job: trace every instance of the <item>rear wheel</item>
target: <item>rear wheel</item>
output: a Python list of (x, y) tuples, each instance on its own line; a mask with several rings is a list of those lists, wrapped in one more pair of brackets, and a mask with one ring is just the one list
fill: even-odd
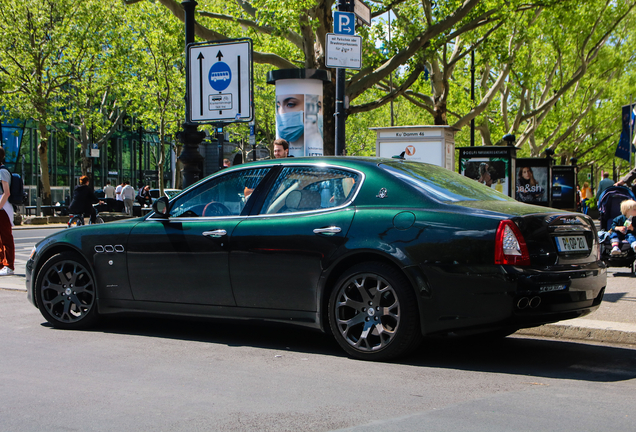
[(422, 337), (416, 297), (408, 281), (401, 272), (381, 262), (371, 262), (356, 265), (351, 268), (340, 278), (330, 298), (329, 307), (329, 319), (331, 330), (340, 346), (351, 356), (359, 359), (379, 361), (392, 359), (405, 354), (414, 349), (420, 344)]
[(69, 229), (71, 227), (75, 227), (84, 225), (83, 217), (79, 215), (75, 215), (69, 220), (68, 225)]
[(73, 252), (62, 252), (51, 257), (43, 266), (38, 273), (36, 278), (35, 291), (38, 307), (43, 316), (53, 327), (67, 329), (80, 329), (89, 327), (97, 321), (96, 288), (92, 274), (79, 255)]

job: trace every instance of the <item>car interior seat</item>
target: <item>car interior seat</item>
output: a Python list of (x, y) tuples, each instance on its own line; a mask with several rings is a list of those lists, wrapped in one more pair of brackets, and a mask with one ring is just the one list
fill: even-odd
[(319, 191), (307, 190), (294, 190), (287, 195), (285, 202), (285, 211), (287, 212), (302, 211), (313, 210), (321, 208), (321, 197)]

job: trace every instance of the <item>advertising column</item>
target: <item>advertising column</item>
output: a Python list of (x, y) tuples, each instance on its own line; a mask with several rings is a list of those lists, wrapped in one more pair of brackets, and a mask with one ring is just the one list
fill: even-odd
[(276, 85), (276, 103), (275, 107), (276, 117), (276, 138), (281, 138), (289, 142), (289, 156), (299, 157), (304, 156), (323, 156), (323, 82), (330, 80), (330, 75), (328, 71), (321, 70), (286, 69), (268, 72), (267, 83)]

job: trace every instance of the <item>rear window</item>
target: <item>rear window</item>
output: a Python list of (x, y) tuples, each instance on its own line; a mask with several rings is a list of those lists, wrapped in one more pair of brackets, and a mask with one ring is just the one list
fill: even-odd
[(380, 167), (392, 175), (409, 184), (428, 196), (443, 202), (478, 201), (514, 201), (513, 199), (471, 179), (441, 167), (422, 163), (405, 161), (388, 164), (381, 164)]

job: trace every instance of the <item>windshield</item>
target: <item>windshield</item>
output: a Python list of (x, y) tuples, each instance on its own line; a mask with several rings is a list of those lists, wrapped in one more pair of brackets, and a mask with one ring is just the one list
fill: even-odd
[(514, 201), (513, 199), (476, 181), (441, 167), (423, 163), (403, 161), (389, 164), (381, 164), (380, 167), (392, 175), (400, 179), (426, 194), (439, 201), (448, 202), (471, 201)]

